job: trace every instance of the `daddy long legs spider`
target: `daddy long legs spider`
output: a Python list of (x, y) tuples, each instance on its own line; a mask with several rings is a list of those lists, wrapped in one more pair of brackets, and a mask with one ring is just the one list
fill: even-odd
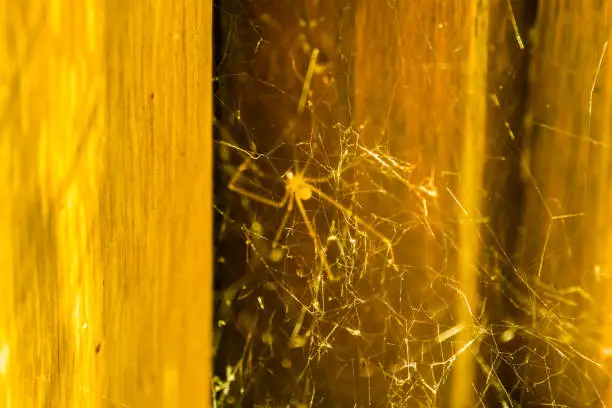
[[(315, 186), (315, 184), (327, 181), (330, 177), (316, 178), (309, 178), (304, 175), (305, 169), (294, 172), (290, 170), (285, 173), (283, 180), (285, 191), (282, 199), (278, 201), (265, 197), (239, 186), (238, 182), (243, 173), (252, 165), (252, 157), (247, 157), (235, 172), (228, 186), (230, 190), (253, 200), (279, 209), (286, 208), (279, 227), (272, 242), (272, 254), (278, 254), (278, 244), (288, 219), (296, 205), (302, 217), (309, 235), (313, 242), (315, 250), (330, 280), (337, 280), (341, 277), (335, 275), (332, 271), (326, 256), (325, 251), (315, 231), (313, 223), (309, 218), (303, 203), (312, 198), (314, 194), (329, 204), (335, 207), (371, 234), (375, 236), (386, 245), (390, 264), (396, 268), (394, 251), (390, 240), (347, 207), (338, 202)], [(273, 260), (278, 260), (281, 256), (272, 256)]]

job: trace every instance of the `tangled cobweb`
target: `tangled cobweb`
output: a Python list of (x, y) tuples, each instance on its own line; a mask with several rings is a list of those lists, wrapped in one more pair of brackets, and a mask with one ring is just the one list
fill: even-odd
[[(600, 406), (605, 375), (597, 356), (601, 354), (600, 331), (593, 317), (601, 314), (592, 296), (580, 286), (558, 287), (534, 273), (553, 252), (541, 253), (520, 267), (485, 212), (472, 215), (480, 227), (481, 255), (476, 266), (480, 303), (470, 305), (455, 272), (460, 251), (459, 236), (461, 203), (457, 196), (458, 166), (436, 167), (423, 162), (419, 153), (396, 150), (393, 137), (367, 138), (368, 123), (355, 123), (341, 106), (350, 106), (350, 99), (334, 107), (316, 93), (340, 77), (332, 75), (321, 50), (310, 45), (309, 30), (316, 22), (297, 16), (296, 34), (284, 38), (267, 36), (262, 30), (281, 30), (271, 15), (259, 13), (257, 22), (250, 17), (256, 12), (240, 2), (226, 2), (219, 10), (226, 46), (219, 51), (216, 138), (216, 240), (215, 367), (212, 396), (215, 406), (298, 407), (413, 407), (452, 406), (451, 376), (460, 356), (472, 357), (477, 369), (471, 384), (479, 406), (518, 406), (526, 401), (538, 406)], [(266, 53), (268, 60), (285, 58), (293, 79), (282, 84), (269, 80), (287, 73), (258, 71), (256, 53)], [(279, 42), (278, 49), (289, 50), (285, 57), (265, 50), (272, 37)], [(551, 215), (551, 225), (580, 214)], [(469, 309), (468, 320), (457, 319), (456, 310)], [(275, 107), (273, 112), (258, 110), (260, 104)], [(340, 59), (350, 64), (350, 56), (340, 53)], [(494, 191), (484, 191), (485, 197), (494, 197)]]

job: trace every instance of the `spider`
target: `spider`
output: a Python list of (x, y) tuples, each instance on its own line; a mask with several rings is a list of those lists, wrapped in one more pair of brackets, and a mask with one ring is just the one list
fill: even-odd
[(386, 245), (390, 263), (396, 269), (394, 250), (390, 240), (360, 217), (325, 193), (313, 185), (327, 181), (330, 177), (316, 178), (309, 178), (304, 176), (305, 170), (295, 172), (288, 170), (283, 177), (285, 192), (281, 200), (277, 201), (257, 194), (240, 187), (237, 183), (243, 172), (249, 168), (252, 159), (249, 155), (235, 172), (228, 186), (230, 190), (256, 201), (280, 209), (287, 207), (272, 243), (270, 257), (272, 261), (279, 261), (283, 253), (278, 249), (278, 244), (288, 219), (296, 204), (302, 216), (310, 237), (313, 241), (315, 249), (326, 272), (329, 279), (334, 281), (341, 278), (333, 273), (325, 255), (325, 251), (306, 212), (303, 202), (312, 198), (314, 194), (352, 218), (358, 224), (370, 233), (376, 236)]

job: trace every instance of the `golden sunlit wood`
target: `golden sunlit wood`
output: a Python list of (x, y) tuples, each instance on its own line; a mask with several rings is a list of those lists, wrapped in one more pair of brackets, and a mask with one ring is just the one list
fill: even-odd
[(0, 405), (8, 407), (164, 407), (209, 406), (210, 394), (211, 217), (212, 195), (211, 180), (211, 3), (187, 1), (173, 3), (100, 1), (76, 3), (55, 0), (48, 2), (0, 2), (0, 27), (2, 34), (0, 45), (0, 251), (2, 296), (0, 302)]

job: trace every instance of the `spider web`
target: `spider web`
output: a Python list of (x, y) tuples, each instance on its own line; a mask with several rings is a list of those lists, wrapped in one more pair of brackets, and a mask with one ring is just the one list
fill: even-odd
[[(523, 252), (526, 259), (515, 260), (517, 242), (530, 242), (512, 234), (521, 218), (503, 215), (511, 211), (512, 181), (537, 195), (541, 187), (513, 134), (518, 108), (511, 105), (512, 92), (494, 94), (492, 109), (503, 129), (496, 130), (510, 141), (486, 159), (494, 175), (484, 175), (485, 196), (490, 202), (477, 217), (481, 227), (482, 257), (478, 266), (481, 303), (472, 313), (469, 342), (457, 336), (469, 327), (454, 314), (458, 307), (469, 307), (454, 269), (459, 255), (458, 166), (451, 161), (441, 168), (427, 163), (427, 153), (397, 148), (403, 141), (389, 136), (398, 125), (400, 112), (390, 107), (381, 137), (370, 137), (377, 123), (355, 121), (353, 89), (354, 51), (351, 45), (356, 4), (332, 1), (316, 10), (291, 2), (254, 2), (231, 0), (217, 2), (216, 34), (223, 45), (218, 47), (215, 85), (216, 181), (215, 364), (213, 399), (215, 406), (301, 407), (452, 406), (451, 377), (458, 356), (469, 352), (478, 367), (472, 386), (479, 406), (599, 406), (603, 370), (596, 357), (601, 347), (596, 317), (600, 312), (592, 295), (579, 284), (560, 287), (537, 271), (570, 247), (548, 238), (568, 233), (565, 226), (581, 216), (581, 212), (555, 211), (544, 198), (533, 211), (546, 221), (545, 244)], [(240, 186), (255, 196), (279, 202), (285, 193), (287, 172), (303, 171), (305, 177), (326, 179), (311, 185), (331, 199), (315, 194), (302, 202), (331, 269), (343, 279), (328, 281), (303, 216), (294, 208), (280, 236), (281, 257), (271, 245), (287, 208), (277, 208), (227, 189), (230, 180), (247, 158), (253, 165), (239, 177)], [(510, 62), (501, 76), (501, 85), (511, 85), (524, 67)], [(391, 266), (384, 242), (372, 230), (392, 242), (396, 255), (396, 267)], [(510, 171), (509, 183), (500, 186), (499, 175)], [(452, 71), (443, 85), (450, 89), (455, 85)], [(399, 12), (392, 1), (385, 5), (392, 16)], [(462, 103), (458, 92), (448, 111)], [(415, 70), (421, 61), (401, 61)], [(508, 25), (508, 31), (516, 36), (520, 27)], [(393, 89), (386, 104), (398, 96)], [(332, 15), (333, 25), (323, 17)], [(515, 21), (509, 13), (504, 21)]]

